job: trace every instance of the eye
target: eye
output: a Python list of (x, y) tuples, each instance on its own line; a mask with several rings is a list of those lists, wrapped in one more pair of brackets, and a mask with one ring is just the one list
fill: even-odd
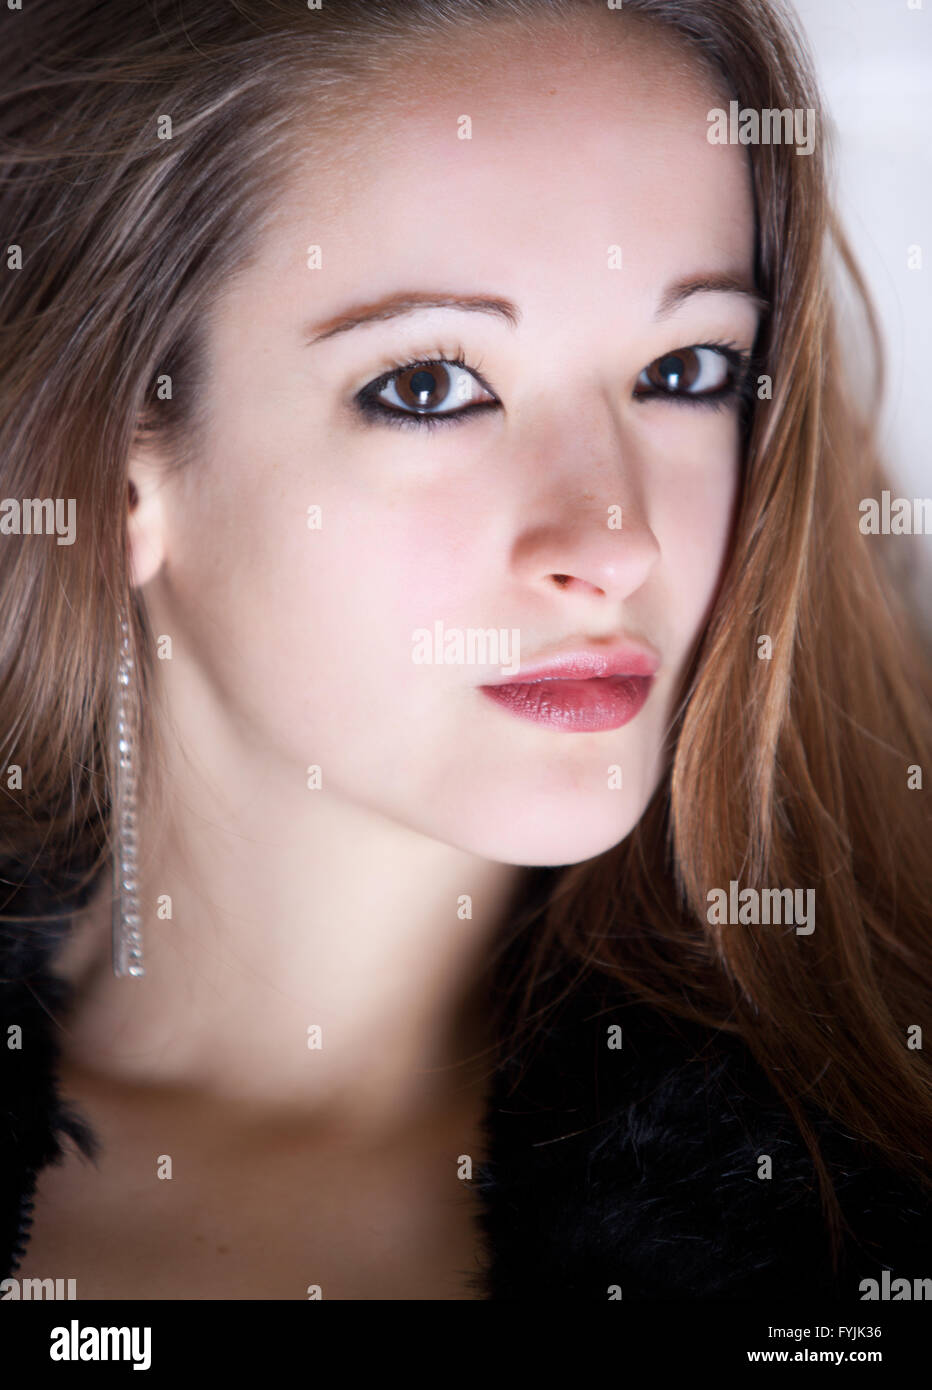
[[(353, 403), (357, 411), (368, 419), (400, 427), (418, 428), (454, 425), (477, 412), (500, 408), (501, 403), (477, 369), (466, 361), (462, 348), (452, 357), (440, 350), (433, 356), (400, 362), (358, 391)], [(664, 399), (671, 403), (722, 409), (734, 398), (747, 396), (751, 356), (732, 343), (704, 343), (674, 350), (652, 361), (639, 375), (633, 395), (636, 400)]]
[(634, 396), (639, 399), (660, 398), (666, 397), (683, 403), (719, 403), (737, 394), (749, 365), (749, 356), (731, 344), (703, 344), (677, 349), (654, 360), (639, 375)]
[(356, 405), (366, 415), (386, 420), (393, 424), (430, 425), (485, 409), (498, 407), (499, 402), (482, 381), (476, 368), (469, 367), (461, 353), (456, 359), (440, 358), (420, 359), (402, 364), (363, 387), (356, 397)]

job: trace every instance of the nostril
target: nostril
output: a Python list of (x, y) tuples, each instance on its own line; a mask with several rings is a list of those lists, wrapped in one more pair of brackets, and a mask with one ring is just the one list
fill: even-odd
[(564, 588), (570, 581), (571, 576), (559, 574), (551, 576), (559, 587)]

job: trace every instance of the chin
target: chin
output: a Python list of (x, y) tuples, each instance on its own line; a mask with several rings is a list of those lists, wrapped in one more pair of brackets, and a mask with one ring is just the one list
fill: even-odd
[(634, 829), (643, 813), (643, 806), (619, 817), (617, 810), (610, 823), (604, 813), (587, 817), (568, 796), (563, 807), (547, 815), (538, 808), (527, 807), (516, 809), (508, 824), (495, 824), (502, 821), (502, 804), (498, 803), (481, 835), (462, 837), (459, 847), (491, 861), (530, 868), (570, 866), (597, 857), (621, 843)]

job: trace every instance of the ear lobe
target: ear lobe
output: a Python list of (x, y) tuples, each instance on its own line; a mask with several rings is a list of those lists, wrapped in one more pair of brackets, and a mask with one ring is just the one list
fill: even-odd
[(162, 494), (159, 487), (160, 473), (154, 462), (135, 452), (130, 461), (128, 485), (128, 537), (130, 568), (130, 582), (135, 587), (141, 588), (154, 578), (160, 569), (164, 558), (164, 546)]

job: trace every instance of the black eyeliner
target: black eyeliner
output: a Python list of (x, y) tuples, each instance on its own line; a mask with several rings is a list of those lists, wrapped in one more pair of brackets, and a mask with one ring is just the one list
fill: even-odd
[(676, 393), (653, 389), (634, 396), (635, 400), (641, 403), (658, 400), (686, 406), (720, 410), (725, 409), (735, 402), (746, 409), (754, 399), (753, 373), (758, 365), (753, 353), (741, 350), (731, 343), (704, 342), (688, 345), (691, 350), (704, 348), (713, 350), (724, 356), (735, 371), (730, 383), (713, 392), (701, 393)]
[[(467, 370), (490, 395), (495, 394), (491, 387), (467, 361), (464, 350), (460, 347), (455, 354), (436, 353), (432, 356), (413, 358), (394, 365), (359, 391), (353, 399), (353, 407), (371, 423), (383, 423), (400, 428), (428, 429), (460, 423), (465, 417), (500, 406), (500, 401), (475, 402), (458, 410), (432, 414), (410, 410), (401, 410), (378, 400), (377, 396), (393, 378), (403, 372), (425, 367), (448, 364)], [(733, 343), (705, 342), (688, 345), (690, 349), (708, 349), (720, 353), (734, 370), (733, 380), (717, 391), (698, 394), (667, 392), (655, 388), (634, 394), (632, 398), (639, 403), (658, 400), (673, 404), (722, 410), (737, 401), (746, 409), (754, 399), (751, 377), (756, 363), (753, 354), (739, 349)]]

